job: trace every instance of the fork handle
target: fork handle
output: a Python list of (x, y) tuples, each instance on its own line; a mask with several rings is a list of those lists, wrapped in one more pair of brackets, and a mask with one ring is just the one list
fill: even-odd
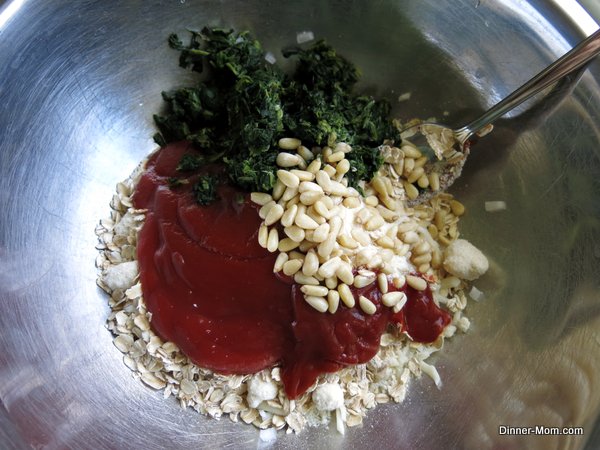
[(600, 28), (571, 50), (510, 94), (479, 117), (460, 129), (456, 130), (457, 136), (462, 144), (472, 135), (476, 133), (545, 88), (568, 75), (578, 69), (600, 53)]

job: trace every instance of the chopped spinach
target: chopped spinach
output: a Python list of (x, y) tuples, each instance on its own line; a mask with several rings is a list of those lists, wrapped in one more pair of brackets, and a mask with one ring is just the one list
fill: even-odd
[(216, 187), (217, 187), (218, 179), (215, 175), (205, 175), (199, 177), (198, 181), (194, 185), (192, 191), (197, 202), (201, 205), (207, 205), (217, 198)]
[[(275, 183), (277, 140), (286, 136), (299, 138), (307, 147), (328, 145), (343, 141), (354, 147), (348, 158), (352, 166), (348, 176), (350, 185), (356, 187), (361, 180), (369, 181), (383, 162), (377, 148), (386, 138), (399, 142), (400, 136), (389, 118), (390, 104), (367, 96), (357, 96), (351, 91), (359, 78), (358, 69), (322, 40), (307, 48), (294, 47), (282, 51), (285, 58), (297, 58), (297, 66), (293, 74), (286, 74), (276, 66), (266, 62), (259, 42), (246, 32), (205, 27), (200, 31), (191, 31), (190, 43), (186, 45), (174, 34), (169, 37), (169, 45), (180, 52), (180, 66), (202, 73), (202, 80), (195, 86), (162, 93), (167, 106), (166, 114), (153, 116), (159, 131), (154, 138), (160, 146), (179, 140), (189, 140), (200, 151), (201, 157), (181, 162), (177, 170), (196, 170), (195, 166), (211, 162), (223, 162), (232, 183), (247, 191), (270, 191)], [(212, 181), (197, 190), (203, 203), (211, 196), (204, 195)]]

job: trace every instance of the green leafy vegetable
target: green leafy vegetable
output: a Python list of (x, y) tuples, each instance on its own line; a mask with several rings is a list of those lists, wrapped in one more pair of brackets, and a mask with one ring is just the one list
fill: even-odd
[(207, 205), (217, 198), (216, 188), (218, 183), (218, 178), (213, 175), (200, 176), (200, 177), (193, 187), (193, 193), (197, 202), (201, 205)]
[[(358, 70), (324, 41), (320, 41), (308, 48), (293, 47), (283, 51), (285, 58), (297, 58), (297, 66), (292, 75), (286, 75), (276, 66), (266, 63), (261, 45), (247, 31), (238, 33), (220, 28), (205, 28), (200, 31), (191, 31), (190, 43), (186, 45), (174, 34), (169, 37), (169, 45), (180, 52), (180, 66), (203, 73), (203, 79), (194, 87), (188, 87), (162, 94), (167, 105), (166, 114), (153, 116), (159, 131), (155, 137), (156, 142), (163, 146), (170, 142), (189, 139), (202, 155), (194, 161), (181, 161), (178, 170), (186, 171), (211, 162), (223, 163), (230, 180), (242, 189), (250, 191), (271, 191), (276, 180), (277, 140), (282, 137), (298, 137), (306, 147), (331, 145), (336, 142), (346, 142), (354, 147), (348, 158), (352, 167), (348, 174), (350, 185), (357, 187), (361, 180), (370, 180), (382, 163), (378, 148), (386, 138), (400, 142), (399, 134), (389, 118), (390, 104), (365, 96), (357, 96), (351, 91), (359, 78)], [(202, 194), (202, 201), (209, 197)]]

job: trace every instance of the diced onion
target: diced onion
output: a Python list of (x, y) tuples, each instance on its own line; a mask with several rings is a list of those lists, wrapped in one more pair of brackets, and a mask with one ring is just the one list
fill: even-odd
[(470, 292), (469, 291), (469, 296), (475, 301), (479, 302), (480, 301), (484, 298), (484, 293), (478, 289), (474, 286), (472, 286)]
[(488, 212), (495, 212), (503, 210), (506, 210), (507, 207), (506, 202), (502, 201), (486, 201), (485, 204), (485, 210)]
[(275, 55), (271, 52), (267, 52), (264, 57), (264, 58), (267, 62), (271, 64), (275, 64), (276, 63), (276, 59)]
[(306, 43), (311, 41), (314, 40), (314, 33), (311, 31), (302, 31), (297, 33), (296, 39), (298, 44)]

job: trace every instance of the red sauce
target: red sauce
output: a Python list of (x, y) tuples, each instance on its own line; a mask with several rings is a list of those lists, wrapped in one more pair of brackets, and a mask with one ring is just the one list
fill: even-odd
[(367, 362), (377, 353), (382, 334), (390, 322), (397, 323), (416, 342), (433, 342), (450, 321), (450, 315), (436, 306), (428, 289), (422, 293), (404, 286), (409, 299), (403, 310), (397, 314), (381, 304), (381, 294), (375, 284), (354, 291), (355, 296), (364, 295), (378, 307), (372, 316), (364, 314), (358, 307), (349, 309), (341, 305), (335, 314), (319, 313), (305, 302), (298, 286), (285, 277), (275, 276), (272, 270), (276, 256), (258, 245), (257, 233), (261, 220), (249, 197), (224, 184), (219, 187), (217, 200), (209, 206), (197, 206), (191, 191), (196, 175), (190, 175), (188, 184), (172, 189), (168, 187), (168, 178), (183, 175), (175, 170), (183, 154), (195, 152), (184, 141), (164, 148), (152, 156), (135, 192), (134, 207), (148, 210), (138, 241), (138, 256), (143, 293), (148, 309), (152, 314), (152, 327), (159, 336), (175, 343), (196, 364), (223, 374), (253, 373), (280, 364), (286, 394), (292, 399), (306, 391), (322, 373), (336, 371), (346, 365)]

